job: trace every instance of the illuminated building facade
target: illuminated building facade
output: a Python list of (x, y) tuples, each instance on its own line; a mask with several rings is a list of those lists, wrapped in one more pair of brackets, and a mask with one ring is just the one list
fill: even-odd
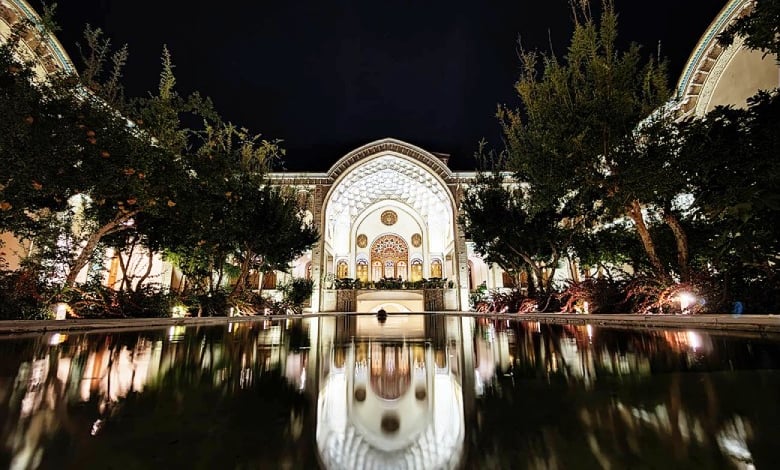
[[(475, 174), (471, 172), (454, 172), (447, 167), (447, 157), (392, 138), (386, 138), (362, 146), (344, 155), (324, 173), (270, 173), (271, 183), (294, 188), (311, 221), (322, 235), (315, 247), (291, 265), (288, 272), (267, 273), (253, 277), (255, 288), (263, 288), (270, 293), (290, 276), (313, 279), (315, 288), (308, 310), (315, 312), (341, 311), (374, 312), (383, 309), (390, 312), (404, 311), (467, 310), (469, 292), (482, 284), (488, 289), (511, 287), (514, 279), (497, 266), (486, 264), (474, 251), (458, 223), (459, 199)], [(745, 99), (760, 89), (771, 89), (778, 86), (780, 74), (775, 58), (745, 49), (740, 38), (727, 49), (717, 44), (717, 36), (735, 19), (750, 12), (752, 0), (730, 0), (709, 27), (693, 52), (678, 83), (675, 104), (682, 116), (703, 115), (719, 104), (744, 105)], [(37, 72), (42, 77), (57, 70), (73, 71), (73, 66), (56, 38), (49, 36), (45, 42), (31, 36), (26, 41), (27, 54), (37, 65)], [(182, 274), (155, 254), (136, 253), (128, 263), (130, 274), (145, 272), (151, 262), (151, 278), (165, 287), (174, 288), (182, 282)], [(25, 0), (0, 0), (0, 36), (7, 37), (12, 25), (26, 17), (39, 22), (38, 16)], [(5, 249), (11, 270), (28, 254), (29, 247), (4, 233)], [(120, 281), (117, 276), (117, 253), (108, 251), (103, 266), (105, 284), (114, 288)], [(377, 284), (395, 282), (404, 288), (376, 289)], [(344, 281), (357, 282), (358, 288), (338, 289)], [(434, 284), (421, 284), (423, 280), (435, 280)]]

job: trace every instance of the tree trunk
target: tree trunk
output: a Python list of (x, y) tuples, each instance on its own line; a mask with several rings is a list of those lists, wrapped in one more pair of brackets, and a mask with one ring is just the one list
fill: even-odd
[(638, 236), (649, 259), (655, 273), (661, 279), (668, 284), (672, 281), (665, 269), (656, 252), (655, 246), (648, 229), (645, 223), (640, 204), (638, 200), (633, 200), (628, 207), (628, 215), (634, 221)]
[(553, 254), (553, 258), (550, 264), (549, 273), (547, 280), (545, 284), (545, 290), (548, 296), (552, 291), (552, 284), (554, 280), (554, 276), (557, 269), (560, 258), (560, 254), (555, 247), (551, 245)]
[(529, 265), (525, 265), (524, 269), (525, 269), (527, 276), (528, 283), (527, 290), (527, 295), (530, 299), (536, 297), (537, 291), (535, 283), (533, 277), (534, 279), (533, 271)]
[[(138, 237), (133, 235), (132, 241), (129, 245), (127, 261), (123, 267), (123, 278), (122, 282), (120, 286), (120, 291), (124, 290), (126, 285), (128, 293), (133, 291), (132, 280), (128, 276), (128, 271), (132, 257), (138, 242)], [(119, 253), (120, 265), (122, 265), (122, 256), (120, 251)]]
[(124, 213), (118, 215), (110, 222), (101, 227), (88, 238), (86, 244), (74, 261), (70, 271), (66, 277), (65, 286), (72, 287), (75, 285), (76, 279), (81, 270), (85, 267), (93, 254), (97, 246), (103, 237), (109, 234), (123, 230), (123, 224), (129, 220), (139, 212), (133, 211)]
[(243, 292), (247, 278), (249, 273), (252, 255), (251, 251), (246, 250), (244, 259), (241, 264), (241, 268), (240, 272), (239, 277), (233, 289), (230, 294), (231, 298)]
[[(524, 260), (529, 267), (533, 272), (537, 279), (539, 290), (544, 291), (545, 287), (543, 277), (543, 271), (541, 267), (537, 265), (531, 257), (527, 253), (518, 251), (512, 247), (509, 248), (516, 253), (520, 258)], [(532, 276), (529, 276), (529, 285), (531, 284), (532, 280), (531, 281)], [(545, 291), (540, 293), (544, 295)]]
[(134, 291), (141, 287), (143, 283), (149, 276), (151, 274), (154, 255), (153, 251), (149, 249), (148, 252), (148, 262), (146, 270), (143, 275), (139, 279), (136, 288)]
[(671, 229), (675, 237), (677, 248), (677, 258), (680, 271), (681, 282), (686, 282), (690, 280), (689, 257), (687, 236), (678, 218), (670, 212), (664, 210), (664, 220)]
[(122, 272), (122, 280), (119, 288), (119, 292), (123, 292), (127, 284), (128, 291), (132, 291), (132, 286), (131, 281), (128, 277), (128, 270), (133, 253), (136, 246), (137, 241), (137, 237), (133, 237), (132, 241), (129, 245), (127, 262), (124, 261), (121, 250), (117, 250), (117, 255), (118, 259)]

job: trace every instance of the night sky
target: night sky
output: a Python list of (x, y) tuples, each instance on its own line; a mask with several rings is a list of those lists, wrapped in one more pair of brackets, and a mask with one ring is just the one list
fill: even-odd
[[(450, 167), (460, 170), (474, 169), (473, 153), (481, 137), (500, 147), (500, 129), (494, 116), (497, 103), (517, 104), (513, 88), (518, 73), (517, 40), (520, 36), (525, 47), (564, 52), (571, 29), (571, 12), (568, 0), (506, 1), (409, 0), (405, 1), (241, 1), (59, 0), (56, 18), (63, 30), (57, 35), (77, 65), (80, 57), (76, 46), (86, 23), (102, 28), (116, 45), (127, 43), (131, 52), (124, 76), (129, 95), (141, 95), (157, 87), (161, 47), (167, 44), (173, 56), (180, 94), (197, 90), (212, 98), (224, 118), (269, 138), (280, 138), (288, 152), (284, 167), (292, 171), (324, 171), (348, 151), (381, 137), (395, 137), (435, 152), (451, 153)], [(670, 62), (670, 86), (674, 86), (692, 48), (727, 0), (617, 0), (622, 41), (643, 43), (653, 54), (661, 41), (661, 52)]]

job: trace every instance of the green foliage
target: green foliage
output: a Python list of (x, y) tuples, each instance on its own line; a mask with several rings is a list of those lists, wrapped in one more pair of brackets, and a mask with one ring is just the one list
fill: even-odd
[(14, 271), (0, 270), (0, 320), (29, 319), (47, 319), (51, 317), (51, 313), (46, 304), (49, 296), (46, 286), (41, 283), (35, 272), (26, 269)]
[[(85, 48), (81, 50), (84, 67), (81, 76), (55, 75), (44, 81), (34, 80), (32, 63), (20, 63), (21, 28), (0, 49), (0, 148), (4, 159), (0, 169), (0, 229), (34, 241), (36, 252), (31, 262), (37, 275), (74, 287), (77, 274), (108, 246), (121, 253), (141, 247), (164, 252), (184, 270), (194, 295), (204, 296), (197, 304), (216, 305), (205, 309), (216, 312), (223, 310), (217, 298), (225, 277), (238, 277), (237, 287), (243, 288), (249, 270), (283, 268), (319, 238), (292, 196), (267, 183), (262, 176), (284, 152), (277, 141), (266, 140), (219, 118), (210, 101), (195, 93), (185, 98), (176, 93), (173, 59), (164, 47), (158, 92), (145, 98), (126, 100), (121, 82), (122, 70), (128, 56), (126, 46), (115, 51), (100, 29), (85, 28)], [(184, 128), (182, 122), (203, 122), (200, 129)], [(127, 283), (128, 295), (139, 294)]]
[(469, 298), (469, 303), (470, 309), (474, 311), (477, 310), (480, 305), (488, 300), (487, 289), (486, 284), (482, 282), (475, 290), (470, 293)]
[[(572, 38), (565, 56), (521, 50), (521, 72), (516, 88), (521, 104), (519, 109), (500, 107), (497, 112), (505, 135), (507, 165), (518, 181), (526, 183), (523, 212), (528, 218), (528, 228), (540, 224), (555, 230), (565, 227), (571, 233), (553, 243), (558, 252), (571, 250), (568, 241), (574, 241), (576, 236), (587, 236), (597, 227), (620, 217), (628, 216), (633, 219), (640, 236), (646, 232), (639, 198), (650, 192), (657, 181), (647, 169), (654, 162), (638, 163), (638, 143), (647, 141), (645, 135), (636, 130), (650, 127), (646, 119), (669, 98), (665, 65), (650, 58), (644, 60), (640, 46), (634, 44), (621, 51), (617, 46), (617, 14), (611, 1), (604, 0), (599, 21), (593, 20), (586, 2), (574, 6), (575, 22)], [(665, 269), (655, 255), (651, 240), (642, 236), (643, 246), (656, 272), (664, 277)], [(536, 230), (536, 234), (547, 234), (548, 230)], [(543, 215), (542, 221), (536, 221), (537, 214)], [(496, 215), (495, 220), (510, 220)]]
[[(459, 220), (468, 236), (475, 244), (475, 249), (489, 263), (496, 263), (506, 271), (519, 272), (527, 266), (533, 270), (540, 295), (545, 295), (551, 292), (554, 268), (570, 243), (573, 232), (562, 224), (560, 216), (550, 208), (531, 208), (528, 194), (525, 188), (509, 182), (501, 172), (496, 171), (491, 173), (479, 173), (475, 181), (466, 191), (461, 201), (461, 215)], [(546, 284), (540, 281), (547, 278)]]
[(745, 38), (745, 45), (749, 48), (762, 51), (765, 55), (769, 54), (774, 55), (776, 60), (780, 61), (780, 0), (757, 0), (751, 12), (747, 15), (738, 18), (717, 38), (721, 44), (730, 45), (734, 42), (736, 36), (741, 36)]
[(531, 207), (559, 211), (564, 216), (572, 214), (589, 216), (581, 221), (586, 222), (600, 213), (596, 201), (601, 200), (620, 187), (616, 182), (607, 187), (608, 179), (620, 174), (626, 164), (621, 144), (632, 137), (637, 126), (669, 97), (664, 65), (649, 59), (643, 64), (640, 46), (632, 45), (625, 51), (617, 50), (617, 15), (611, 2), (605, 0), (599, 23), (592, 18), (587, 7), (576, 7), (575, 26), (567, 53), (562, 60), (555, 55), (521, 50), (521, 75), (515, 87), (521, 102), (521, 109), (499, 108), (498, 115), (502, 123), (509, 153), (508, 162), (520, 181), (529, 183), (532, 190), (529, 195)]
[(283, 294), (285, 303), (292, 309), (294, 313), (301, 313), (303, 305), (312, 297), (314, 283), (312, 279), (298, 278), (293, 278), (291, 281), (281, 286), (280, 289)]
[(30, 65), (16, 62), (12, 44), (4, 44), (0, 51), (0, 104), (9, 111), (0, 118), (0, 141), (4, 162), (0, 174), (2, 183), (0, 227), (21, 237), (35, 237), (45, 221), (64, 211), (72, 210), (77, 222), (69, 228), (83, 250), (74, 249), (68, 262), (69, 272), (65, 283), (72, 286), (79, 271), (85, 266), (104, 237), (130, 230), (139, 214), (149, 213), (161, 216), (169, 209), (164, 203), (173, 197), (170, 181), (184, 178), (185, 169), (176, 163), (167, 149), (155, 144), (154, 135), (134, 130), (125, 118), (99, 98), (89, 93), (74, 76), (57, 76), (44, 83), (32, 81)]
[(756, 296), (763, 288), (769, 295), (759, 295), (771, 303), (763, 307), (768, 309), (778, 305), (776, 299), (780, 286), (776, 267), (780, 259), (780, 239), (776, 229), (780, 224), (780, 165), (776, 155), (780, 140), (780, 96), (763, 92), (750, 99), (748, 109), (717, 108), (701, 119), (692, 119), (680, 124), (679, 131), (683, 140), (679, 153), (681, 160), (686, 168), (685, 175), (689, 183), (692, 202), (689, 217), (698, 230), (699, 246), (698, 269), (709, 269), (722, 278), (730, 298), (741, 299)]
[(335, 280), (335, 289), (354, 289), (360, 287), (360, 281), (350, 278), (340, 278)]
[(227, 316), (230, 308), (229, 296), (227, 292), (221, 289), (216, 289), (209, 292), (198, 291), (184, 297), (185, 304), (189, 306), (189, 312), (191, 316), (201, 317), (208, 316)]
[[(599, 268), (610, 280), (573, 285), (562, 295), (566, 309), (588, 297), (604, 311), (623, 308), (616, 293), (622, 283), (636, 276), (636, 284), (627, 287), (635, 309), (662, 311), (682, 287), (707, 294), (710, 308), (724, 308), (734, 296), (758, 295), (756, 286), (763, 285), (770, 293), (777, 291), (778, 236), (775, 230), (780, 202), (777, 150), (780, 125), (777, 94), (757, 94), (746, 111), (720, 107), (704, 118), (675, 123), (673, 111), (663, 106), (669, 96), (664, 64), (643, 57), (641, 47), (633, 45), (622, 51), (617, 46), (617, 15), (611, 1), (604, 0), (599, 21), (592, 19), (586, 2), (573, 3), (576, 25), (565, 56), (521, 50), (521, 74), (516, 86), (521, 105), (519, 109), (499, 108), (498, 115), (504, 130), (506, 151), (491, 161), (495, 172), (480, 177), (463, 199), (461, 223), (487, 262), (495, 262), (510, 273), (554, 262), (561, 256), (576, 257), (583, 265)], [(777, 1), (759, 1), (750, 16), (739, 19), (727, 34), (749, 35), (747, 45), (777, 54)], [(508, 169), (522, 185), (510, 185), (495, 169)], [(545, 277), (535, 268), (532, 282)], [(775, 294), (761, 296), (772, 302)]]
[[(124, 44), (120, 49), (113, 51), (110, 39), (104, 37), (103, 32), (100, 28), (93, 28), (87, 24), (83, 34), (86, 49), (82, 49), (81, 45), (77, 44), (83, 65), (79, 77), (82, 84), (93, 93), (110, 105), (113, 109), (121, 111), (127, 110), (124, 98), (124, 89), (121, 81), (123, 70), (129, 55), (128, 46)], [(106, 77), (104, 69), (108, 60), (112, 63)]]

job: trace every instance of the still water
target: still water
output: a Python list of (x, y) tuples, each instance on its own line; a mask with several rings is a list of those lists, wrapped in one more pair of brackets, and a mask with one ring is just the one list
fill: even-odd
[(383, 322), (373, 316), (352, 315), (232, 324), (214, 327), (175, 327), (154, 330), (70, 335), (51, 333), (0, 340), (0, 466), (13, 469), (48, 468), (150, 469), (155, 468), (251, 469), (372, 468), (561, 468), (777, 468), (780, 453), (780, 341), (776, 338), (722, 336), (692, 331), (630, 330), (479, 319), (440, 315), (392, 315)]

